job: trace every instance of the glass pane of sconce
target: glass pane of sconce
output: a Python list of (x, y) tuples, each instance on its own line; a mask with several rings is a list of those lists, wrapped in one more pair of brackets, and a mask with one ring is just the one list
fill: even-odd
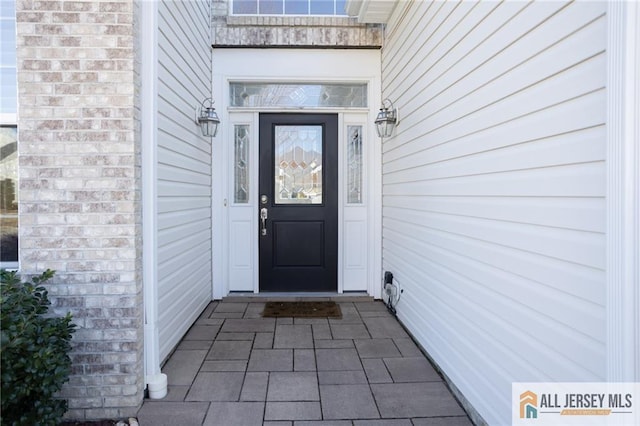
[(249, 146), (250, 141), (249, 136), (249, 125), (234, 125), (234, 203), (245, 204), (249, 202)]
[(230, 87), (230, 106), (235, 107), (253, 108), (258, 107), (297, 107), (316, 108), (339, 107), (355, 107), (360, 108), (367, 107), (367, 84), (357, 83), (266, 83), (244, 82), (231, 82)]
[(347, 202), (350, 204), (359, 204), (363, 203), (362, 196), (363, 163), (362, 150), (362, 125), (351, 125), (347, 127), (348, 138), (347, 151)]

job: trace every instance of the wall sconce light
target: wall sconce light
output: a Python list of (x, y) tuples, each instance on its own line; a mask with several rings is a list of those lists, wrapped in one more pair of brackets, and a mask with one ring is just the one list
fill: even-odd
[(385, 137), (390, 137), (395, 127), (398, 123), (398, 112), (397, 110), (389, 99), (385, 99), (382, 103), (380, 110), (375, 120), (375, 123), (378, 136), (382, 138)]
[[(217, 133), (218, 127), (220, 120), (213, 106), (213, 102), (212, 98), (207, 98), (202, 102), (200, 106), (196, 107), (196, 113), (195, 122), (201, 127), (202, 135), (206, 137), (215, 137)], [(208, 102), (208, 106), (204, 105)]]

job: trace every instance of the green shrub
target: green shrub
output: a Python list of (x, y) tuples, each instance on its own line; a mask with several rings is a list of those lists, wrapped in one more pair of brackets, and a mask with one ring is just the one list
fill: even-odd
[(0, 270), (1, 334), (0, 346), (1, 360), (1, 404), (0, 417), (2, 425), (57, 425), (67, 409), (67, 400), (54, 398), (54, 395), (69, 378), (71, 363), (68, 353), (71, 349), (70, 342), (75, 325), (71, 323), (71, 313), (62, 318), (55, 318), (47, 315), (49, 306), (48, 291), (41, 285), (54, 276), (54, 272), (49, 270), (33, 278), (31, 282), (23, 282), (15, 272)]

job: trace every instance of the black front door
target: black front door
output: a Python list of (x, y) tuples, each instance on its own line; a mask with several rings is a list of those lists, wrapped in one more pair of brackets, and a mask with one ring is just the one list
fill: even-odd
[(259, 212), (259, 291), (301, 292), (314, 291), (337, 291), (338, 213), (338, 117), (334, 114), (266, 114), (260, 114)]

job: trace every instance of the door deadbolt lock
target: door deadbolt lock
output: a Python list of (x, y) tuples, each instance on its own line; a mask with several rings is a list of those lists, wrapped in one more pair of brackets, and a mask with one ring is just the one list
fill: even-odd
[(268, 199), (267, 195), (263, 195), (265, 194), (261, 195), (260, 200), (262, 204), (267, 204), (268, 200)]

